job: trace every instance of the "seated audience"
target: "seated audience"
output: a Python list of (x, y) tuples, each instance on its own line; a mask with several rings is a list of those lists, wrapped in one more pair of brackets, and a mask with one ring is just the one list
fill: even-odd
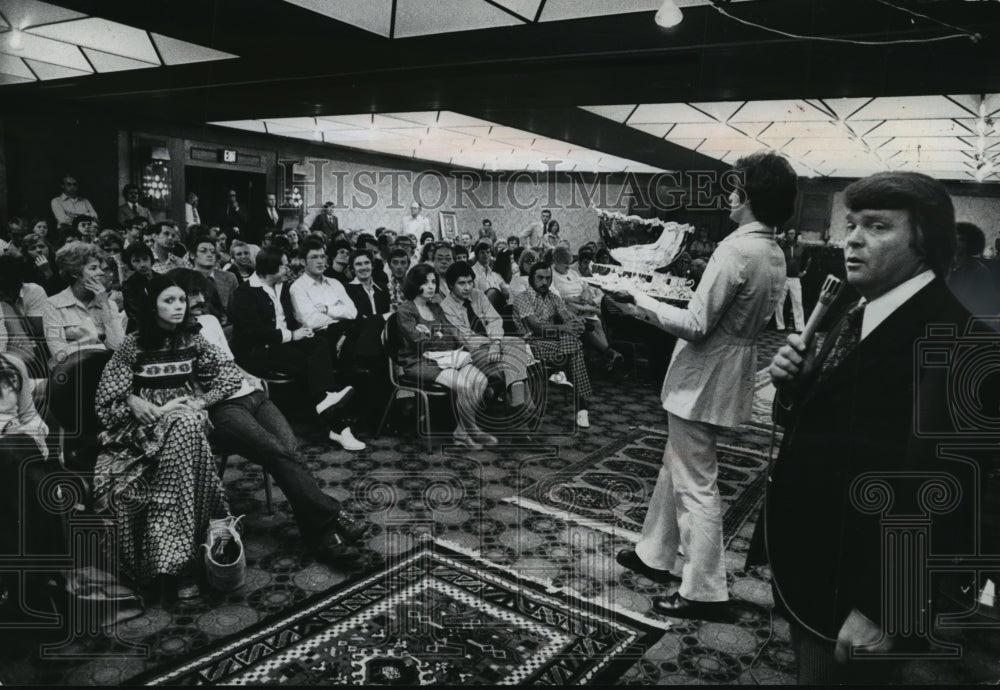
[(469, 353), (465, 350), (454, 326), (449, 323), (441, 308), (433, 299), (438, 294), (436, 273), (433, 268), (421, 264), (413, 267), (407, 274), (403, 292), (406, 298), (397, 311), (397, 324), (400, 346), (396, 359), (405, 376), (426, 385), (436, 383), (454, 391), (456, 395), (457, 425), (453, 435), (456, 443), (471, 449), (478, 449), (485, 445), (497, 445), (497, 439), (479, 428), (476, 423), (476, 410), (482, 406), (488, 382), (486, 376), (475, 366)]
[(50, 364), (61, 362), (73, 354), (86, 349), (117, 350), (126, 336), (123, 316), (111, 299), (103, 282), (105, 255), (96, 245), (85, 243), (71, 243), (57, 251), (56, 260), (61, 276), (70, 287), (47, 299), (43, 313), (43, 327), (50, 354)]
[(149, 247), (142, 243), (129, 245), (124, 251), (124, 261), (132, 271), (132, 275), (123, 282), (122, 289), (124, 300), (124, 308), (127, 319), (127, 332), (134, 332), (138, 327), (138, 315), (147, 296), (147, 287), (150, 279), (153, 275), (152, 268), (153, 254)]
[(378, 241), (371, 235), (367, 233), (363, 233), (358, 236), (355, 247), (359, 250), (365, 250), (369, 252), (373, 264), (372, 279), (378, 284), (384, 288), (388, 282), (388, 273), (385, 268)]
[(622, 360), (622, 355), (610, 347), (600, 315), (600, 301), (603, 295), (597, 294), (585, 283), (574, 269), (570, 268), (571, 254), (566, 247), (556, 247), (553, 251), (553, 285), (571, 312), (585, 319), (587, 328), (583, 336), (584, 343), (604, 356), (609, 372)]
[(448, 293), (445, 277), (448, 269), (454, 262), (454, 250), (451, 244), (444, 242), (440, 242), (435, 245), (432, 255), (433, 267), (437, 275), (438, 281), (438, 289), (434, 297), (434, 301), (438, 303), (446, 297)]
[(55, 280), (51, 250), (41, 235), (35, 234), (27, 234), (22, 241), (22, 253), (21, 268), (25, 281), (37, 284), (43, 287), (48, 295), (58, 292), (59, 281)]
[(180, 257), (176, 251), (179, 241), (179, 232), (177, 224), (171, 220), (165, 220), (155, 223), (152, 227), (155, 231), (155, 239), (152, 249), (154, 255), (153, 272), (158, 273), (165, 273), (174, 268), (190, 268), (190, 264), (187, 259)]
[(47, 243), (51, 241), (49, 222), (43, 218), (33, 218), (28, 225), (28, 234), (40, 235)]
[(469, 264), (469, 249), (464, 245), (456, 243), (452, 248), (453, 262), (461, 261)]
[(354, 278), (350, 268), (350, 258), (353, 250), (350, 243), (345, 239), (340, 239), (334, 241), (330, 246), (328, 252), (330, 259), (330, 265), (324, 274), (328, 277), (336, 279), (346, 286)]
[(591, 267), (595, 257), (595, 252), (591, 247), (584, 246), (579, 250), (577, 260), (575, 267), (576, 272), (582, 277), (590, 277), (593, 275)]
[(501, 275), (490, 266), (491, 254), (491, 248), (489, 242), (481, 241), (475, 246), (475, 262), (471, 265), (475, 276), (475, 287), (484, 294), (494, 307), (502, 306), (509, 298), (509, 288), (507, 283)]
[(353, 329), (358, 310), (345, 288), (339, 281), (323, 275), (327, 265), (327, 256), (323, 244), (315, 240), (307, 240), (302, 249), (305, 261), (305, 273), (290, 285), (289, 289), (298, 322), (312, 329), (314, 334), (327, 338), (336, 361), (340, 361), (339, 350), (342, 342)]
[(585, 331), (584, 321), (570, 312), (561, 298), (550, 290), (552, 282), (552, 270), (550, 265), (544, 262), (537, 262), (525, 272), (530, 288), (519, 294), (514, 300), (514, 314), (521, 324), (524, 335), (536, 356), (548, 364), (558, 362), (560, 367), (569, 358), (569, 373), (579, 395), (579, 408), (576, 419), (577, 427), (589, 428), (588, 400), (592, 395), (591, 385), (583, 357), (581, 337)]
[[(530, 249), (526, 249), (521, 253), (517, 262), (518, 272), (509, 283), (508, 287), (511, 300), (512, 300), (529, 289), (528, 274), (530, 267), (539, 261), (539, 254), (534, 250)], [(550, 291), (558, 295), (558, 291), (550, 286)]]
[[(348, 568), (361, 554), (348, 544), (356, 541), (365, 533), (366, 526), (351, 519), (337, 500), (322, 491), (297, 451), (298, 442), (285, 417), (263, 391), (260, 379), (242, 370), (243, 380), (237, 392), (207, 408), (214, 428), (209, 438), (228, 452), (235, 452), (259, 465), (274, 478), (288, 500), (305, 544), (315, 559)], [(168, 275), (186, 292), (189, 310), (201, 326), (201, 336), (221, 351), (225, 359), (233, 362), (233, 356), (219, 321), (205, 310), (205, 289), (209, 283), (203, 274), (187, 269), (175, 269)]]
[[(199, 547), (212, 520), (228, 516), (228, 503), (209, 443), (206, 409), (238, 391), (242, 380), (238, 369), (199, 334), (200, 327), (186, 309), (186, 293), (167, 276), (156, 275), (149, 281), (148, 296), (139, 315), (139, 331), (128, 335), (106, 366), (96, 392), (96, 411), (104, 429), (94, 475), (94, 500), (97, 513), (109, 513), (115, 521), (117, 550), (121, 569), (141, 585), (156, 581), (165, 600), (193, 595), (198, 577)], [(191, 383), (196, 378), (203, 392), (198, 394)], [(144, 509), (137, 509), (136, 500), (144, 501)]]
[(233, 240), (230, 246), (230, 250), (232, 262), (228, 269), (237, 279), (240, 286), (248, 281), (254, 273), (255, 267), (255, 261), (249, 245), (241, 240)]
[(527, 368), (533, 359), (523, 339), (504, 335), (503, 320), (481, 290), (475, 286), (475, 274), (466, 262), (456, 262), (447, 270), (446, 277), (451, 294), (441, 302), (441, 308), (450, 324), (454, 326), (466, 350), (471, 353), (474, 364), (487, 375), (491, 385), (495, 390), (495, 396), (511, 388), (511, 405), (519, 406), (526, 401), (526, 390)]
[(21, 262), (19, 258), (11, 255), (0, 256), (0, 351), (15, 354), (28, 368), (33, 378), (47, 378), (47, 357), (44, 345), (43, 315), (47, 299), (45, 292), (39, 285), (22, 281)]
[[(410, 265), (410, 255), (405, 248), (397, 247), (390, 251), (389, 259), (390, 277), (387, 287), (390, 298), (390, 305), (392, 310), (395, 311), (400, 303), (404, 300), (402, 289), (406, 273), (409, 269)], [(408, 240), (409, 236), (403, 236)]]
[(287, 268), (287, 257), (279, 250), (269, 247), (261, 250), (257, 257), (255, 273), (234, 291), (229, 317), (234, 326), (232, 348), (238, 363), (254, 375), (265, 376), (275, 371), (291, 376), (306, 392), (317, 413), (328, 428), (330, 440), (352, 449), (359, 449), (365, 446), (354, 438), (349, 427), (343, 423), (340, 412), (354, 392), (351, 386), (340, 389), (337, 384), (330, 344), (326, 338), (315, 338), (313, 330), (297, 321), (289, 290), (284, 285)]
[(80, 235), (82, 241), (90, 243), (95, 243), (97, 234), (99, 229), (96, 218), (89, 215), (80, 215), (74, 217), (69, 223)]
[(206, 297), (212, 315), (219, 319), (223, 326), (228, 325), (228, 313), (233, 293), (239, 284), (237, 277), (230, 272), (218, 269), (217, 262), (216, 243), (207, 233), (200, 236), (193, 236), (192, 245), (194, 256), (194, 269), (207, 278)]

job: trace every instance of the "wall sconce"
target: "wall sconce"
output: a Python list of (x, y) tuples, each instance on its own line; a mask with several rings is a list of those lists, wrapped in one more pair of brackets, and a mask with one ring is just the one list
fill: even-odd
[(142, 187), (143, 193), (151, 210), (165, 210), (169, 208), (172, 189), (169, 151), (164, 145), (152, 148), (151, 161), (143, 168)]
[(663, 4), (657, 12), (654, 19), (655, 23), (661, 27), (670, 28), (679, 24), (683, 19), (683, 14), (679, 8), (673, 0), (664, 0)]

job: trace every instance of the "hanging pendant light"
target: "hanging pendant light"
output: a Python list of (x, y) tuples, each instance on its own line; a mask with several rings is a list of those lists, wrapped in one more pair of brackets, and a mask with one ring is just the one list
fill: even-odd
[(655, 20), (656, 24), (662, 27), (669, 28), (676, 26), (683, 20), (683, 14), (679, 8), (673, 0), (665, 0), (655, 16)]

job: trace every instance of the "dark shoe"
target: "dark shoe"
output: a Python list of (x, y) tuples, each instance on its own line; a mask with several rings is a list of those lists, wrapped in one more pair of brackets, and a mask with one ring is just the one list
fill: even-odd
[(637, 554), (634, 549), (624, 549), (619, 551), (616, 557), (616, 561), (624, 567), (640, 574), (652, 581), (661, 584), (681, 583), (681, 578), (675, 575), (668, 570), (655, 568), (649, 566), (644, 563)]
[(732, 614), (729, 601), (715, 602), (704, 602), (689, 600), (681, 596), (679, 592), (666, 596), (652, 597), (652, 611), (664, 616), (676, 618), (691, 618), (719, 622), (726, 622), (732, 620)]
[(368, 523), (354, 520), (349, 514), (342, 510), (337, 513), (334, 525), (334, 529), (346, 542), (353, 543), (362, 539), (368, 530)]
[(335, 528), (326, 531), (322, 537), (314, 544), (310, 550), (312, 556), (318, 561), (339, 569), (350, 570), (361, 555), (360, 551), (356, 548), (347, 544)]

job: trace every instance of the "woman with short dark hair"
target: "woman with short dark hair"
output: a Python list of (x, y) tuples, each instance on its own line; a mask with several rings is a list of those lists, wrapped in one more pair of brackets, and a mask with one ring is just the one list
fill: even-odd
[(498, 443), (496, 438), (480, 429), (476, 423), (476, 410), (483, 405), (488, 382), (486, 377), (472, 362), (471, 356), (463, 347), (455, 327), (450, 324), (440, 306), (431, 300), (438, 294), (438, 279), (434, 267), (419, 263), (408, 271), (403, 284), (404, 301), (398, 306), (397, 323), (400, 345), (397, 355), (397, 362), (402, 369), (404, 376), (416, 379), (423, 384), (439, 384), (455, 392), (457, 396), (458, 423), (454, 432), (454, 442), (476, 450), (483, 445), (493, 446)]

